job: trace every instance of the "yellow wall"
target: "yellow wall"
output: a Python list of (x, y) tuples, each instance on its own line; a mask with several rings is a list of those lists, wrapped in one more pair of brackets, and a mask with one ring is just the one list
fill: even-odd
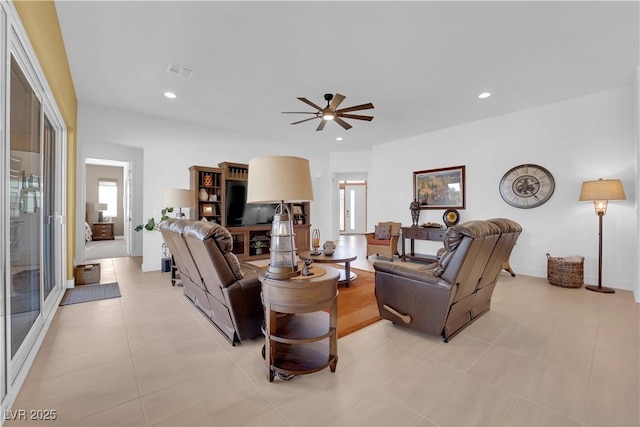
[(76, 198), (77, 116), (77, 100), (54, 2), (50, 0), (44, 1), (14, 1), (13, 3), (18, 13), (49, 84), (67, 127), (67, 164), (66, 187), (67, 191), (66, 212), (67, 247), (66, 274), (67, 279), (73, 279), (75, 248)]

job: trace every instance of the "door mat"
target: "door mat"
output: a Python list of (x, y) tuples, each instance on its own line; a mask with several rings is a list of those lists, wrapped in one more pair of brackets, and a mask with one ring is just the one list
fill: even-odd
[(65, 294), (60, 302), (60, 306), (80, 303), (105, 299), (115, 298), (121, 296), (118, 283), (111, 283), (107, 284), (85, 285), (66, 290)]

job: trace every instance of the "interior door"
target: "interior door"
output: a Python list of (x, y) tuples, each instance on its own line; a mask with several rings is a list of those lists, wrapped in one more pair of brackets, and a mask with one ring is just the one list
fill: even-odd
[(350, 234), (353, 233), (366, 233), (366, 202), (367, 188), (366, 183), (351, 184), (347, 182), (344, 187), (345, 192), (344, 215), (344, 233)]

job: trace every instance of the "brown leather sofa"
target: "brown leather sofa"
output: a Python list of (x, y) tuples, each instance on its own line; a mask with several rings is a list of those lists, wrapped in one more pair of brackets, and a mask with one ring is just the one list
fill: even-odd
[(162, 222), (158, 227), (174, 258), (183, 286), (184, 294), (225, 336), (233, 344), (262, 335), (261, 327), (264, 316), (260, 293), (261, 285), (258, 278), (259, 268), (248, 264), (241, 264), (232, 252), (232, 237), (228, 230), (213, 222), (176, 219), (169, 219)]
[(500, 273), (503, 262), (507, 261), (522, 229), (518, 223), (508, 219), (497, 218), (484, 221), (471, 221), (451, 227), (447, 230), (444, 240), (445, 250), (437, 265), (425, 265), (417, 267), (413, 264), (378, 262), (374, 263), (375, 272), (375, 291), (381, 318), (432, 334), (442, 335), (445, 342), (490, 309), (491, 297)]

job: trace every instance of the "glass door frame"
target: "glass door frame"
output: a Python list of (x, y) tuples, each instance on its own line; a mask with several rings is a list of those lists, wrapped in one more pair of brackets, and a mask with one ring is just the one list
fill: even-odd
[[(366, 233), (367, 221), (367, 210), (368, 184), (367, 180), (339, 180), (339, 195), (340, 193), (339, 214), (340, 221), (338, 227), (341, 234), (347, 234), (355, 232), (347, 226), (347, 221), (353, 215), (349, 206), (346, 206), (347, 201), (352, 199), (347, 194), (347, 190), (350, 188), (361, 188), (364, 192), (363, 197), (364, 199), (362, 205), (357, 206), (362, 210), (363, 222), (358, 224), (363, 228), (359, 232)], [(357, 230), (357, 224), (355, 229)]]
[[(0, 274), (3, 278), (2, 295), (2, 315), (1, 321), (2, 335), (0, 373), (2, 379), (1, 408), (5, 411), (12, 403), (44, 338), (44, 333), (54, 316), (67, 284), (65, 270), (67, 254), (66, 243), (66, 209), (67, 133), (62, 116), (49, 86), (17, 13), (11, 2), (0, 1), (0, 79), (0, 139), (3, 148), (0, 156), (5, 172), (0, 179), (3, 187), (0, 191), (3, 210), (0, 216), (2, 223), (0, 231)], [(12, 56), (40, 103), (40, 119), (39, 140), (42, 147), (44, 132), (44, 117), (46, 116), (54, 130), (53, 176), (56, 192), (52, 201), (53, 239), (52, 253), (53, 259), (53, 288), (45, 300), (43, 290), (44, 279), (39, 280), (40, 294), (40, 312), (15, 354), (12, 358), (11, 345), (10, 272), (9, 203), (10, 113), (10, 74)], [(39, 237), (40, 255), (39, 269), (43, 270), (43, 233), (41, 228)], [(40, 155), (40, 170), (43, 170), (44, 155)], [(41, 208), (38, 220), (43, 225), (43, 211)]]

